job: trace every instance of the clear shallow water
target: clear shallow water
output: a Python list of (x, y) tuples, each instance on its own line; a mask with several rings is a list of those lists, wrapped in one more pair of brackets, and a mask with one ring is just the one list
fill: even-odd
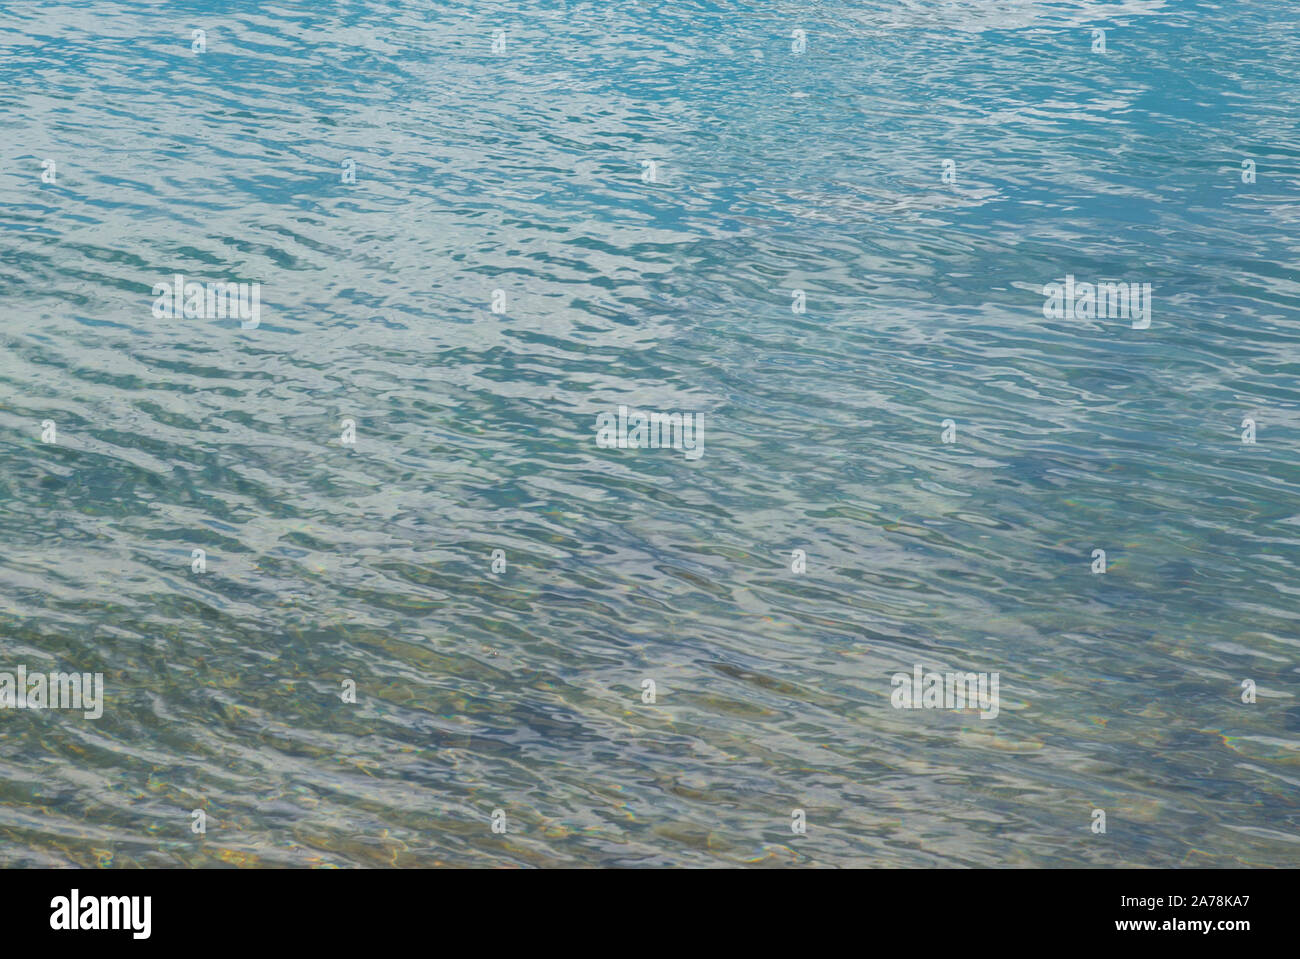
[[(0, 711), (0, 860), (9, 865), (1296, 865), (1298, 858), (1297, 565), (1300, 555), (1298, 19), (1289, 3), (969, 3), (771, 4), (354, 4), (6, 6), (0, 13), (0, 666), (104, 672), (106, 713)], [(1000, 715), (890, 708), (890, 675), (914, 666), (1000, 673)], [(262, 283), (262, 324), (152, 317), (152, 286), (174, 275)], [(704, 413), (704, 455), (596, 448), (594, 417), (619, 406)], [(1066, 275), (1152, 283), (1153, 322), (1044, 319), (1041, 287)], [(1258, 420), (1258, 444), (1240, 443), (1242, 417)], [(339, 444), (342, 419), (357, 421), (356, 446)], [(791, 835), (792, 809), (807, 811), (808, 835)], [(194, 808), (208, 813), (206, 838), (189, 832)], [(1107, 54), (1090, 52), (1094, 26), (1107, 28)], [(342, 678), (358, 682), (358, 704), (340, 702)], [(808, 551), (807, 573), (790, 572), (791, 549)], [(1089, 831), (1093, 808), (1107, 811), (1107, 834)], [(1088, 568), (1095, 547), (1109, 556), (1104, 577)], [(191, 573), (191, 549), (207, 551), (207, 572)]]

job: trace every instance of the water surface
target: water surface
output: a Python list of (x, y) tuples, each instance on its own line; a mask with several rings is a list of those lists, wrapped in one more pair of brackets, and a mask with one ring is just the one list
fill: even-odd
[[(1300, 26), (1285, 2), (455, 3), (203, 3), (7, 4), (0, 23), (0, 666), (104, 672), (106, 713), (0, 711), (0, 862), (12, 866), (748, 865), (781, 866), (1287, 866), (1299, 862), (1300, 706), (1296, 701), (1300, 486), (1300, 146), (1295, 118)], [(1000, 673), (1000, 714), (892, 708), (890, 676), (914, 666)], [(1152, 283), (1153, 322), (1044, 319), (1042, 285), (1066, 276)], [(261, 283), (262, 323), (153, 317), (151, 288), (173, 276)], [(619, 407), (704, 414), (704, 455), (596, 447), (595, 416)], [(207, 811), (207, 836), (191, 833), (192, 810)], [(1243, 418), (1257, 421), (1257, 444), (1241, 443)]]

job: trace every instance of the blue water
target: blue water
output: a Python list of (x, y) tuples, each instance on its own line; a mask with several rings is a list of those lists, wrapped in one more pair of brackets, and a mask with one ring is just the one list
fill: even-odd
[[(103, 673), (105, 713), (0, 709), (0, 863), (11, 866), (756, 865), (865, 866), (1285, 866), (1299, 863), (1300, 714), (1296, 666), (1300, 612), (1300, 138), (1297, 133), (1300, 19), (1286, 2), (455, 3), (3, 3), (0, 11), (0, 667)], [(891, 676), (915, 667), (999, 674), (999, 713), (893, 707)], [(620, 408), (702, 415), (702, 452), (598, 447), (595, 417)], [(1151, 284), (1151, 319), (1044, 316), (1043, 286), (1066, 278)], [(261, 320), (153, 315), (154, 287), (173, 278), (261, 284)]]

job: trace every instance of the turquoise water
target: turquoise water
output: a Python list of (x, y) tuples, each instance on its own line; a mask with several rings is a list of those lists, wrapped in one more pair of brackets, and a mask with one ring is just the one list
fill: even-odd
[[(1300, 703), (1296, 702), (1300, 567), (1300, 151), (1296, 107), (1300, 22), (1291, 3), (1058, 3), (366, 3), (4, 4), (0, 16), (0, 667), (103, 673), (105, 713), (0, 709), (0, 861), (7, 865), (1285, 866), (1299, 863)], [(999, 674), (1000, 712), (893, 709), (891, 676), (915, 667)], [(1150, 328), (1111, 317), (1045, 318), (1043, 286), (1066, 278), (1151, 284)], [(598, 447), (595, 419), (620, 407), (701, 415), (703, 453)], [(194, 281), (260, 283), (259, 325), (219, 316), (154, 316), (155, 284)]]

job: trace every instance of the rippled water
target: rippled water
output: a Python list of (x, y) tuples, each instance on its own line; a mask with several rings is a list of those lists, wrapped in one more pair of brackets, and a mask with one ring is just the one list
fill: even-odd
[[(1300, 149), (1295, 101), (1300, 29), (1291, 3), (998, 3), (367, 3), (7, 5), (0, 13), (0, 667), (104, 673), (105, 714), (0, 710), (0, 861), (9, 865), (1293, 865), (1297, 864), (1300, 373)], [(914, 668), (999, 672), (1001, 713), (892, 709), (890, 676)], [(704, 414), (703, 455), (597, 447), (595, 417), (619, 407)], [(1066, 277), (1151, 283), (1153, 321), (1045, 319), (1042, 286)], [(175, 275), (261, 284), (262, 322), (154, 317), (152, 288)]]

